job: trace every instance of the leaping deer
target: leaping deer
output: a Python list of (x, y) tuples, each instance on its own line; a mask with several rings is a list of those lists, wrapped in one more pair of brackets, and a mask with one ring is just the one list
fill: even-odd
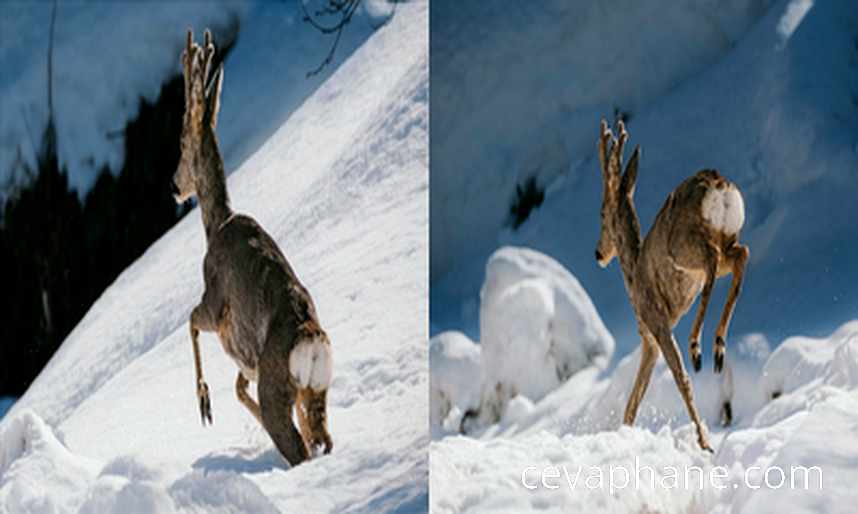
[(682, 182), (667, 198), (645, 239), (641, 243), (640, 226), (633, 200), (641, 148), (636, 147), (625, 170), (621, 176), (623, 149), (628, 136), (622, 120), (618, 124), (619, 140), (609, 129), (606, 121), (602, 119), (598, 150), (603, 179), (603, 197), (601, 211), (601, 232), (595, 255), (597, 261), (604, 269), (616, 255), (620, 264), (626, 289), (634, 310), (642, 343), (641, 362), (624, 415), (624, 424), (632, 425), (647, 387), (660, 349), (674, 378), (697, 432), (700, 448), (712, 451), (693, 400), (692, 386), (672, 331), (702, 290), (702, 295), (689, 337), (689, 351), (696, 372), (701, 368), (700, 336), (704, 317), (716, 278), (733, 273), (732, 286), (717, 328), (714, 349), (714, 371), (720, 373), (724, 365), (726, 334), (740, 290), (749, 250), (737, 240), (744, 221), (744, 203), (738, 188), (714, 170), (704, 169)]
[[(251, 217), (233, 212), (230, 205), (221, 157), (215, 132), (223, 77), (222, 65), (211, 75), (210, 68), (215, 51), (210, 32), (206, 29), (204, 48), (197, 45), (189, 28), (186, 47), (181, 57), (185, 82), (185, 109), (181, 139), (181, 159), (173, 179), (173, 194), (179, 204), (196, 195), (199, 201), (207, 242), (203, 268), (205, 288), (201, 303), (193, 309), (190, 319), (190, 332), (195, 363), (197, 396), (203, 425), (212, 421), (208, 386), (203, 378), (198, 339), (200, 331), (216, 332), (225, 351), (239, 366), (235, 387), (238, 399), (263, 426), (280, 452), (292, 466), (298, 465), (323, 446), (325, 454), (331, 451), (332, 443), (327, 427), (326, 398), (332, 372), (331, 348), (326, 334), (320, 326), (312, 299), (271, 237)], [(247, 392), (249, 382), (257, 382), (258, 405)], [(296, 409), (300, 433), (293, 423), (293, 405)]]

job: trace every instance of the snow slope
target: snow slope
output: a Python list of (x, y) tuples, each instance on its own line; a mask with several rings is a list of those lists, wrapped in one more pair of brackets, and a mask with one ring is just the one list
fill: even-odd
[[(615, 338), (620, 356), (638, 344), (633, 319), (617, 266), (601, 271), (592, 256), (598, 238), (601, 179), (595, 153), (599, 117), (612, 119), (615, 106), (629, 115), (630, 143), (643, 147), (635, 202), (645, 232), (670, 191), (684, 178), (704, 166), (717, 168), (743, 189), (746, 217), (742, 238), (750, 247), (751, 259), (731, 330), (733, 334), (762, 333), (775, 342), (797, 333), (821, 336), (855, 314), (858, 304), (858, 240), (855, 236), (858, 135), (858, 11), (850, 0), (709, 1), (682, 2), (613, 0), (605, 2), (543, 2), (515, 7), (485, 1), (461, 7), (439, 2), (433, 9), (433, 130), (431, 331), (457, 329), (477, 339), (476, 301), (486, 259), (497, 247), (509, 244), (537, 249), (557, 259), (581, 281)], [(547, 188), (544, 203), (514, 232), (503, 225), (517, 183), (532, 175)], [(730, 282), (722, 279), (716, 287), (704, 330), (704, 345), (709, 344)], [(684, 342), (691, 317), (678, 326), (677, 339)]]
[(234, 398), (235, 367), (212, 334), (202, 334), (203, 366), (212, 395), (214, 426), (200, 427), (193, 384), (193, 365), (186, 319), (202, 293), (201, 263), (206, 246), (199, 216), (193, 212), (151, 247), (106, 290), (29, 389), (0, 423), (0, 512), (424, 512), (427, 500), (427, 338), (428, 104), (428, 5), (416, 3), (399, 6), (395, 20), (375, 33), (228, 179), (234, 209), (253, 215), (278, 242), (314, 298), (322, 323), (333, 341), (335, 369), (329, 396), (329, 424), (335, 447), (333, 453), (289, 470), (264, 432)]

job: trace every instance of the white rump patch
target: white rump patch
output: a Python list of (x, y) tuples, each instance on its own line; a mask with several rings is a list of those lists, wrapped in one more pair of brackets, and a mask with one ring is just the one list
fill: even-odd
[(741, 194), (737, 188), (731, 184), (727, 189), (710, 189), (704, 197), (702, 204), (702, 217), (715, 228), (729, 235), (737, 234), (744, 224), (744, 203)]
[(332, 356), (329, 342), (323, 337), (302, 341), (292, 351), (289, 357), (289, 363), (290, 371), (300, 387), (304, 388), (309, 387), (316, 391), (326, 390), (329, 385), (332, 377)]

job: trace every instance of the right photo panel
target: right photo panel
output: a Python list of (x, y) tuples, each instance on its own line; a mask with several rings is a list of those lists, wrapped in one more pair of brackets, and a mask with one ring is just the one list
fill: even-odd
[(430, 505), (433, 513), (484, 512), (853, 512), (858, 476), (858, 245), (858, 10), (850, 0), (609, 1), (461, 2), (434, 0), (430, 7)]

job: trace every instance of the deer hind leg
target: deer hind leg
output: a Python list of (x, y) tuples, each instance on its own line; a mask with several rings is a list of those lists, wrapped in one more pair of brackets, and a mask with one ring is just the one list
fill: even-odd
[(216, 324), (203, 304), (199, 304), (192, 312), (190, 320), (190, 331), (192, 343), (194, 359), (196, 379), (196, 390), (201, 418), (201, 425), (212, 424), (211, 405), (208, 386), (204, 380), (203, 376), (200, 351), (198, 339), (200, 331), (214, 331), (216, 328)]
[(326, 400), (327, 390), (316, 391), (308, 387), (299, 391), (296, 406), (300, 430), (307, 446), (313, 455), (321, 453), (328, 454), (332, 450), (333, 444), (327, 429), (327, 423)]
[(685, 404), (690, 417), (695, 426), (698, 437), (698, 443), (702, 449), (712, 452), (701, 420), (693, 400), (693, 390), (690, 378), (684, 366), (679, 348), (668, 325), (663, 324), (654, 330), (654, 334), (667, 364), (672, 373), (677, 386)]
[(658, 347), (651, 333), (646, 329), (642, 327), (639, 329), (641, 336), (641, 355), (640, 364), (634, 384), (626, 406), (624, 417), (624, 424), (629, 425), (633, 425), (638, 411), (639, 406), (645, 394), (649, 384), (654, 366), (658, 357)]
[(296, 410), (296, 415), (298, 422), (298, 427), (305, 442), (310, 449), (311, 431), (309, 423), (309, 412), (307, 407), (307, 403), (309, 400), (309, 389), (303, 388), (298, 390), (295, 406)]
[(299, 339), (289, 354), (289, 371), (299, 390), (297, 407), (299, 423), (307, 445), (314, 453), (323, 448), (324, 453), (330, 453), (332, 444), (327, 428), (326, 397), (332, 374), (332, 360), (330, 344), (324, 332), (314, 326), (299, 329)]
[(749, 250), (747, 246), (735, 242), (724, 254), (724, 259), (730, 267), (733, 276), (731, 288), (726, 303), (716, 330), (716, 337), (713, 349), (714, 371), (719, 374), (723, 368), (726, 349), (726, 335), (741, 288), (746, 264), (749, 254)]
[(708, 306), (717, 274), (720, 257), (720, 252), (718, 248), (703, 241), (700, 247), (701, 251), (700, 256), (702, 261), (705, 277), (698, 307), (689, 336), (689, 354), (695, 372), (699, 372), (702, 367), (702, 350), (700, 342), (704, 319)]
[(237, 375), (235, 387), (238, 400), (242, 403), (260, 424), (264, 426), (261, 415), (259, 405), (252, 399), (247, 390), (249, 385), (249, 380), (239, 371)]
[(293, 407), (297, 398), (298, 391), (290, 377), (288, 357), (281, 342), (275, 339), (268, 341), (259, 362), (258, 394), (262, 424), (279, 451), (291, 466), (296, 466), (308, 459), (309, 452), (304, 440), (293, 421)]

